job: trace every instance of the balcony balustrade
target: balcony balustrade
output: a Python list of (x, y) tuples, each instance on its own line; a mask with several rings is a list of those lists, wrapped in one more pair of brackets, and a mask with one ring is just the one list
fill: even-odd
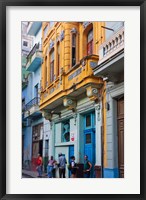
[(98, 65), (99, 65), (111, 57), (119, 52), (123, 49), (124, 49), (124, 27), (122, 28), (117, 32), (113, 35), (100, 46), (99, 53), (99, 60)]
[(96, 55), (85, 56), (79, 63), (78, 62), (75, 66), (65, 73), (63, 70), (58, 79), (57, 79), (53, 82), (49, 84), (46, 84), (46, 88), (45, 89), (41, 91), (40, 109), (42, 109), (47, 105), (47, 109), (52, 109), (62, 104), (63, 100), (64, 97), (69, 95), (71, 97), (76, 98), (80, 95), (86, 92), (86, 86), (90, 84), (93, 84), (100, 87), (102, 83), (102, 81), (100, 78), (94, 77), (93, 72), (94, 67), (97, 66), (98, 60), (98, 56)]
[(106, 41), (100, 46), (99, 55), (99, 60), (98, 64), (94, 70), (94, 74), (99, 77), (106, 77), (107, 80), (112, 82), (119, 83), (124, 81), (124, 27), (114, 34)]
[(39, 107), (40, 98), (38, 97), (36, 97), (34, 98), (24, 106), (23, 107), (24, 114), (24, 118), (26, 118), (30, 116), (36, 116), (40, 114)]
[(41, 45), (38, 43), (37, 45), (36, 43), (28, 55), (27, 58), (26, 70), (28, 71), (32, 71), (32, 72), (36, 71), (37, 68), (41, 65), (42, 59), (42, 45)]
[(28, 77), (26, 77), (22, 79), (22, 89), (24, 89), (28, 84)]

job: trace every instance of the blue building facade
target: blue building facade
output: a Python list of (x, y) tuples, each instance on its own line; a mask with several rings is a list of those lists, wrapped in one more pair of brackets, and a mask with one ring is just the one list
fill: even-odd
[(49, 129), (49, 122), (42, 117), (42, 114), (39, 109), (40, 95), (40, 86), (41, 72), (42, 56), (41, 37), (42, 33), (41, 24), (40, 22), (36, 23), (37, 22), (29, 22), (27, 28), (27, 36), (31, 35), (33, 39), (33, 45), (26, 58), (26, 64), (24, 69), (23, 67), (23, 74), (25, 74), (25, 80), (26, 82), (25, 87), (22, 87), (22, 123), (22, 128), (23, 142), (22, 146), (23, 156), (23, 168), (32, 170), (36, 170), (36, 160), (39, 152), (43, 158), (43, 163), (44, 171), (46, 171), (46, 167), (48, 159), (48, 151)]

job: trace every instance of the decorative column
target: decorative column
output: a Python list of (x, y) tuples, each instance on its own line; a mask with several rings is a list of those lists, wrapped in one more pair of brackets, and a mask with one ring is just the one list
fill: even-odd
[(102, 176), (102, 108), (101, 95), (101, 85), (100, 88), (97, 88), (93, 85), (88, 85), (88, 87), (86, 89), (86, 93), (90, 100), (94, 102), (95, 109), (96, 129), (95, 141), (96, 147), (96, 156), (94, 170), (95, 170), (95, 174), (96, 178), (101, 178)]
[(96, 178), (101, 178), (102, 176), (102, 103), (100, 102), (97, 104), (95, 104), (95, 109), (96, 125), (96, 136), (95, 138), (96, 142), (95, 140), (96, 144), (96, 161), (94, 169), (95, 170), (95, 174)]

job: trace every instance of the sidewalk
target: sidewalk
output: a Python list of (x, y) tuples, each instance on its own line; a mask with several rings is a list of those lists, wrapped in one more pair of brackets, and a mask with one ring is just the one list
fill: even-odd
[[(23, 169), (22, 170), (22, 175), (30, 176), (32, 178), (39, 178), (38, 175), (37, 171), (31, 171)], [(43, 173), (42, 176), (42, 178), (47, 178), (47, 173)]]

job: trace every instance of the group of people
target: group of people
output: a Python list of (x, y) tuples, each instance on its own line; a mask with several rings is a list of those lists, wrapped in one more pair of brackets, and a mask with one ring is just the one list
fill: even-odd
[[(56, 168), (59, 168), (59, 178), (65, 178), (66, 167), (67, 161), (65, 157), (61, 152), (59, 155), (58, 162), (51, 156), (48, 162), (47, 171), (48, 178), (55, 178)], [(79, 169), (75, 161), (75, 156), (71, 156), (70, 158), (71, 158), (70, 162), (68, 166), (68, 169), (70, 170), (71, 176), (69, 177), (73, 178), (76, 178), (77, 176), (77, 170)], [(92, 168), (92, 164), (91, 163), (88, 159), (88, 157), (86, 154), (84, 157), (84, 168), (83, 170), (84, 178), (90, 178), (90, 173)], [(38, 155), (37, 162), (37, 168), (36, 168), (38, 173), (38, 177), (42, 177), (42, 158), (39, 153)]]

